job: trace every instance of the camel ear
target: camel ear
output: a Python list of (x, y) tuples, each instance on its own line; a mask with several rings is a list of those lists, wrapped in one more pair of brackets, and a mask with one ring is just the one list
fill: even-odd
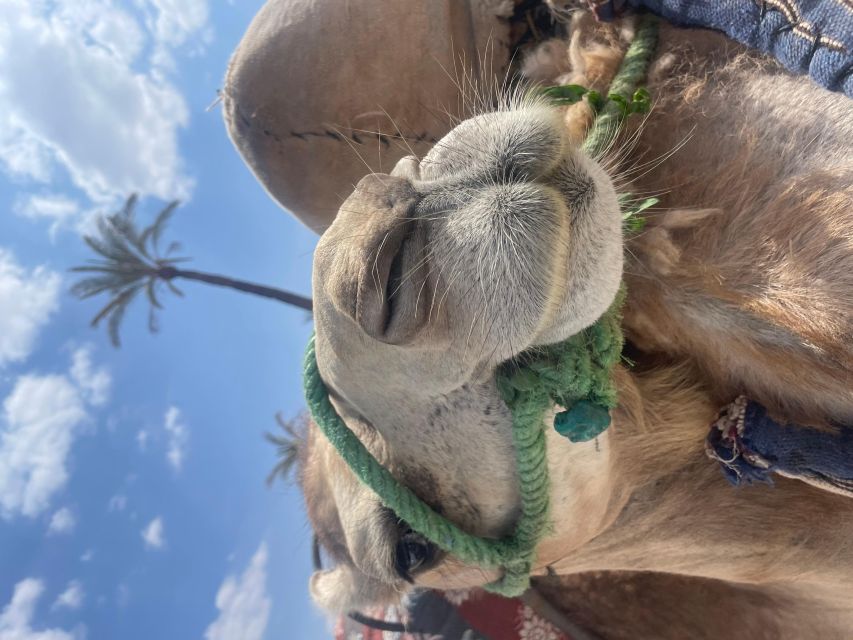
[[(507, 22), (501, 20), (513, 5), (502, 0), (463, 0), (451, 2), (425, 2), (421, 0), (362, 0), (344, 3), (337, 0), (268, 0), (253, 20), (230, 61), (222, 94), (226, 128), (240, 154), (271, 196), (310, 228), (320, 233), (330, 225), (353, 184), (370, 171), (389, 172), (398, 159), (409, 154), (423, 155), (450, 127), (443, 110), (460, 115), (460, 91), (453, 74), (461, 71), (459, 59), (477, 63), (491, 75), (501, 78), (509, 59)], [(492, 78), (481, 77), (484, 84)]]
[(342, 613), (389, 602), (393, 599), (393, 590), (388, 586), (373, 579), (346, 565), (340, 565), (332, 569), (315, 572), (310, 579), (309, 588), (312, 598), (319, 607), (331, 613)]

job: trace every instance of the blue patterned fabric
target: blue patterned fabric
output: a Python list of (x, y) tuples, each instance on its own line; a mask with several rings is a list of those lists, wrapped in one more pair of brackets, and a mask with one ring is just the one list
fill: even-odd
[(772, 483), (771, 473), (798, 479), (827, 490), (846, 495), (853, 495), (853, 428), (840, 426), (832, 430), (819, 430), (792, 424), (780, 423), (772, 419), (761, 405), (741, 397), (724, 409), (712, 427), (706, 442), (706, 453), (720, 464), (725, 475), (732, 484), (739, 485), (760, 482)]
[(817, 83), (833, 91), (840, 91), (853, 98), (853, 0), (711, 0), (701, 1), (679, 0), (628, 0), (632, 6), (645, 8), (680, 26), (696, 26), (722, 31), (734, 40), (772, 55), (793, 72), (807, 74)]

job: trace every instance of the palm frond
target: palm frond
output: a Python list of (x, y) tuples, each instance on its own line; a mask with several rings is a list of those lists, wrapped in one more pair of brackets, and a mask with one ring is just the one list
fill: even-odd
[(128, 307), (141, 289), (143, 285), (140, 284), (130, 289), (125, 290), (116, 300), (120, 300), (119, 304), (115, 305), (108, 319), (108, 333), (113, 346), (117, 348), (121, 346), (119, 332), (121, 323)]
[(142, 263), (138, 257), (129, 252), (124, 248), (116, 245), (111, 242), (106, 242), (100, 238), (87, 235), (83, 239), (89, 247), (98, 254), (110, 262), (121, 263), (128, 261), (135, 263)]
[(137, 229), (133, 219), (122, 215), (121, 212), (108, 217), (107, 219), (112, 226), (122, 238), (127, 246), (131, 248), (150, 261), (151, 258), (138, 230)]
[(172, 293), (179, 297), (184, 297), (184, 293), (170, 280), (166, 280), (165, 282), (168, 287)]
[(71, 287), (71, 293), (82, 300), (104, 292), (118, 293), (122, 290), (136, 283), (143, 278), (139, 275), (129, 273), (124, 274), (112, 274), (101, 276), (94, 276), (80, 280)]
[(108, 332), (111, 342), (115, 348), (119, 348), (121, 346), (120, 335), (120, 326), (127, 309), (134, 296), (131, 296), (125, 303), (115, 307), (108, 319)]
[(157, 286), (158, 282), (155, 277), (150, 277), (146, 284), (146, 294), (150, 303), (148, 317), (148, 328), (151, 333), (155, 333), (159, 332), (159, 321), (157, 315), (157, 311), (163, 308), (157, 296)]
[(117, 214), (127, 219), (132, 221), (135, 216), (135, 208), (138, 202), (138, 194), (134, 193), (127, 198), (121, 210)]
[(157, 308), (150, 305), (148, 315), (148, 326), (150, 333), (154, 334), (159, 332), (159, 321), (157, 315)]
[(156, 278), (150, 277), (146, 284), (146, 292), (147, 296), (152, 308), (161, 309), (163, 308), (157, 296), (156, 288), (157, 282)]
[(154, 255), (158, 255), (158, 246), (160, 238), (174, 212), (180, 203), (177, 199), (169, 203), (165, 208), (161, 210), (154, 222), (148, 227), (141, 232), (140, 237), (142, 244), (148, 244), (150, 240), (151, 251)]
[(114, 346), (119, 347), (120, 343), (118, 332), (119, 326), (128, 306), (139, 292), (144, 284), (139, 284), (125, 289), (109, 301), (96, 315), (91, 322), (92, 327), (97, 327), (104, 318), (108, 317), (108, 331), (112, 342)]
[(124, 263), (136, 263), (142, 265), (146, 264), (146, 259), (131, 247), (127, 238), (125, 238), (121, 230), (113, 224), (109, 217), (101, 217), (96, 220), (99, 236), (84, 236), (84, 239), (90, 247), (109, 261)]
[(305, 422), (304, 416), (301, 420), (302, 428), (296, 426), (297, 420), (286, 421), (279, 411), (274, 418), (285, 434), (278, 434), (264, 433), (266, 439), (276, 447), (276, 454), (279, 460), (266, 478), (267, 485), (272, 485), (278, 477), (286, 482), (291, 480), (291, 475), (295, 468), (299, 465), (303, 455), (305, 444), (304, 430)]
[(146, 266), (143, 268), (136, 264), (125, 265), (113, 262), (106, 262), (90, 261), (90, 264), (73, 267), (69, 268), (69, 272), (82, 273), (125, 274), (133, 273), (137, 274), (141, 277), (150, 274), (151, 270)]
[(124, 303), (125, 298), (130, 297), (132, 293), (134, 296), (135, 294), (132, 289), (122, 292), (118, 295), (110, 299), (106, 305), (100, 309), (100, 310), (93, 318), (90, 323), (92, 327), (97, 327), (101, 320), (113, 311), (114, 308)]
[(112, 290), (114, 281), (111, 277), (106, 276), (102, 277), (93, 277), (80, 280), (73, 284), (70, 290), (73, 296), (81, 299), (85, 299), (106, 291)]

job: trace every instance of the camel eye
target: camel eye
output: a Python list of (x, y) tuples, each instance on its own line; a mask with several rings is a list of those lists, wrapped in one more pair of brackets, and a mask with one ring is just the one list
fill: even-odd
[(400, 577), (409, 582), (413, 582), (412, 575), (418, 571), (427, 568), (435, 558), (436, 552), (435, 546), (415, 532), (409, 530), (399, 538), (396, 546), (394, 566), (395, 570)]

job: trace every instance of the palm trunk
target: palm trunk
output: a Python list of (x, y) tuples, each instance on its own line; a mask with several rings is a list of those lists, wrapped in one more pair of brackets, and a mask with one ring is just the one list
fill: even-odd
[(282, 290), (253, 283), (198, 271), (179, 269), (172, 267), (164, 267), (158, 270), (157, 275), (164, 280), (171, 280), (175, 278), (181, 278), (233, 289), (272, 299), (307, 310), (312, 312), (312, 299), (300, 295)]

